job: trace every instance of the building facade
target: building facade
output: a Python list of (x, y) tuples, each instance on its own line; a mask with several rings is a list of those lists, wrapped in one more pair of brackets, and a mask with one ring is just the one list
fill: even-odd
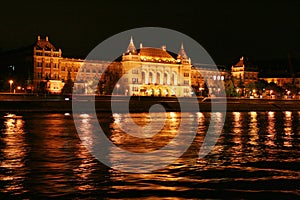
[[(122, 56), (122, 60), (118, 62), (98, 61), (88, 61), (80, 59), (63, 58), (61, 49), (57, 49), (49, 40), (48, 37), (41, 39), (38, 35), (38, 39), (33, 48), (33, 78), (31, 86), (35, 92), (39, 90), (46, 85), (46, 90), (52, 93), (60, 93), (64, 82), (68, 79), (74, 81), (77, 76), (74, 86), (74, 91), (80, 93), (90, 93), (111, 94), (117, 83), (117, 94), (130, 95), (153, 96), (190, 96), (194, 94), (190, 87), (194, 81), (192, 75), (192, 64), (186, 53), (182, 44), (180, 49), (177, 55), (172, 55), (167, 51), (165, 45), (161, 48), (141, 47), (137, 50), (131, 37), (127, 50)], [(95, 81), (99, 82), (95, 90)]]
[(258, 81), (258, 72), (256, 68), (255, 70), (255, 67), (250, 65), (245, 59), (243, 56), (242, 56), (238, 62), (231, 67), (231, 73), (233, 78), (234, 84), (237, 87), (244, 87), (250, 84), (254, 83)]
[[(128, 47), (124, 47), (124, 52), (120, 59), (115, 61), (87, 60), (75, 58), (67, 58), (62, 56), (62, 50), (56, 47), (50, 42), (48, 37), (42, 38), (38, 36), (36, 42), (32, 45), (15, 53), (4, 54), (0, 62), (4, 70), (1, 80), (6, 87), (6, 92), (9, 87), (8, 81), (12, 79), (15, 86), (20, 85), (28, 91), (38, 92), (61, 93), (65, 83), (73, 82), (73, 91), (77, 93), (109, 95), (113, 93), (121, 95), (158, 96), (180, 96), (202, 95), (204, 90), (207, 90), (207, 94), (212, 94), (217, 95), (221, 93), (222, 85), (232, 82), (230, 87), (234, 89), (244, 87), (258, 81), (258, 70), (252, 67), (246, 59), (242, 56), (229, 70), (223, 67), (218, 66), (218, 71), (215, 67), (198, 64), (193, 64), (186, 52), (183, 45), (179, 46), (178, 54), (168, 51), (164, 45), (160, 48), (148, 47), (141, 46), (137, 49), (131, 37)], [(291, 80), (278, 80), (273, 78), (275, 83), (281, 85), (286, 82), (291, 82)], [(300, 84), (299, 79), (295, 82)], [(269, 79), (263, 78), (269, 82)]]
[(190, 87), (191, 85), (191, 75), (192, 67), (191, 62), (186, 53), (182, 44), (180, 49), (176, 57), (166, 50), (165, 45), (161, 48), (146, 47), (140, 46), (140, 49), (136, 49), (132, 39), (131, 39), (126, 52), (122, 56), (122, 77), (119, 82), (120, 88), (119, 88), (122, 93), (128, 95), (151, 96), (191, 96), (193, 92)]

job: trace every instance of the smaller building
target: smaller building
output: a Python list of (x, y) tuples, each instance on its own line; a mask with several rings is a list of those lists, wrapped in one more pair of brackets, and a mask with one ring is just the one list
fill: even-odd
[(61, 94), (62, 90), (62, 87), (63, 89), (65, 83), (60, 80), (51, 80), (47, 81), (47, 91), (52, 94)]
[(234, 84), (237, 87), (244, 87), (252, 83), (254, 83), (258, 81), (258, 73), (259, 73), (256, 67), (249, 62), (247, 58), (245, 58), (242, 56), (238, 62), (231, 67), (231, 73), (233, 78)]

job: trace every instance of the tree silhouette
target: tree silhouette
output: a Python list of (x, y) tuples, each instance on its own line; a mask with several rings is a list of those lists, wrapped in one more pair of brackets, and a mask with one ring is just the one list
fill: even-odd
[(67, 79), (65, 83), (63, 88), (62, 89), (62, 94), (71, 94), (73, 90), (73, 88), (74, 82), (72, 81), (70, 71), (68, 71), (68, 74)]

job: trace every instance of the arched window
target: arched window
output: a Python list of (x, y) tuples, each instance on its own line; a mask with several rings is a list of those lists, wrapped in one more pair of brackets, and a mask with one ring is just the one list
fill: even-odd
[(142, 84), (146, 84), (145, 73), (146, 72), (142, 71)]
[(149, 83), (152, 84), (153, 82), (153, 73), (151, 72), (149, 72)]
[(177, 75), (174, 71), (172, 74), (171, 81), (172, 86), (173, 85), (177, 85)]
[(168, 74), (166, 73), (164, 73), (163, 85), (164, 83), (166, 85), (168, 81)]
[(160, 77), (160, 72), (157, 72), (156, 77), (156, 82), (157, 84), (161, 84)]

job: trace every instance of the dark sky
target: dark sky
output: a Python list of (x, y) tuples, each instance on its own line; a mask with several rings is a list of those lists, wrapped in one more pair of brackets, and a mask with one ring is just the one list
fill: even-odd
[(289, 51), (293, 57), (300, 58), (300, 1), (293, 1), (285, 0), (280, 3), (269, 1), (215, 1), (211, 0), (190, 2), (186, 0), (176, 1), (137, 1), (133, 0), (117, 1), (91, 1), (87, 0), (77, 1), (58, 1), (54, 0), (48, 1), (15, 1), (11, 0), (0, 6), (0, 48), (4, 50), (16, 48), (33, 43), (38, 35), (44, 36), (48, 35), (51, 42), (63, 51), (64, 56), (80, 57), (84, 58), (97, 44), (109, 37), (122, 31), (138, 27), (153, 26), (173, 29), (181, 32), (191, 37), (200, 43), (210, 54), (217, 64), (230, 64), (242, 55), (246, 55), (250, 60), (286, 59)]

